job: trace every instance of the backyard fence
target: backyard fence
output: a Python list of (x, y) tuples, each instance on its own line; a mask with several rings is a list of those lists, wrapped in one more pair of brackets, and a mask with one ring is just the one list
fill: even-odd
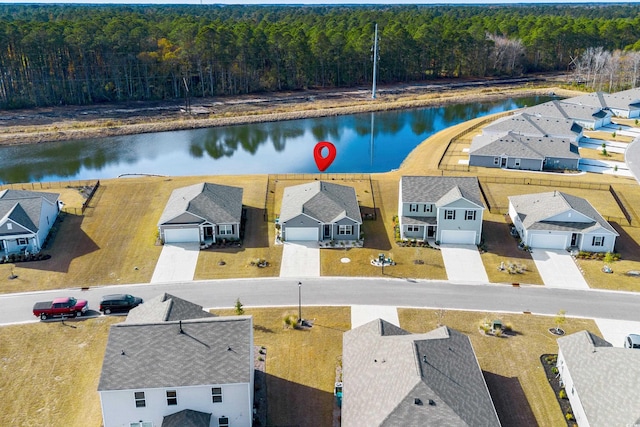
[(100, 185), (100, 181), (88, 180), (80, 180), (78, 181), (62, 181), (42, 182), (22, 183), (8, 184), (0, 185), (0, 191), (7, 189), (12, 190), (38, 191), (43, 190), (54, 190), (64, 188), (91, 188), (86, 198), (81, 207), (77, 207), (63, 206), (61, 211), (69, 214), (78, 215), (82, 215), (89, 206), (92, 199)]

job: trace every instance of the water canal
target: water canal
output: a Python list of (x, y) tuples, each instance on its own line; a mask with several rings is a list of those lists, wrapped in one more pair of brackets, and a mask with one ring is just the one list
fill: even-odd
[(5, 147), (0, 148), (0, 184), (113, 178), (128, 174), (147, 174), (177, 176), (194, 175), (222, 175), (276, 173), (318, 173), (313, 157), (313, 148), (318, 141), (330, 141), (337, 147), (337, 157), (325, 173), (361, 173), (384, 172), (398, 168), (407, 155), (426, 138), (446, 128), (470, 119), (548, 101), (550, 97), (526, 97), (479, 103), (460, 104), (426, 108), (298, 120), (124, 136)]

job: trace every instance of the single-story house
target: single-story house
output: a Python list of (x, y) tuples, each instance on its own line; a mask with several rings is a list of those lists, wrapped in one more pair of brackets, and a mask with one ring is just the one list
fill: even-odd
[(614, 116), (624, 118), (636, 118), (640, 117), (640, 88), (631, 89), (614, 93), (595, 92), (571, 98), (565, 99), (564, 102), (581, 105), (600, 108), (610, 111)]
[(229, 316), (149, 323), (121, 323), (111, 326), (98, 387), (104, 427), (184, 426), (183, 420), (198, 421), (197, 427), (251, 427), (253, 420), (254, 380), (254, 350), (252, 318), (248, 316)]
[(156, 297), (146, 301), (129, 311), (129, 312), (124, 322), (131, 323), (157, 323), (161, 322), (216, 317), (211, 313), (204, 310), (202, 306), (196, 304), (167, 293), (164, 293)]
[(576, 248), (583, 251), (596, 252), (613, 252), (616, 238), (619, 234), (596, 210), (586, 199), (557, 191), (542, 193), (528, 194), (509, 197), (509, 215), (524, 244), (530, 248), (553, 249)]
[(529, 136), (518, 134), (514, 132), (509, 132), (501, 135), (485, 134), (474, 137), (469, 152), (469, 165), (474, 166), (537, 171), (548, 170), (577, 170), (580, 159), (578, 144), (570, 139), (542, 136)]
[(524, 136), (539, 137), (546, 137), (567, 139), (577, 143), (583, 135), (583, 128), (573, 120), (565, 118), (549, 117), (542, 117), (522, 112), (522, 113), (501, 118), (486, 126), (482, 130), (482, 135), (490, 135), (501, 136), (508, 132)]
[(41, 249), (62, 208), (63, 204), (59, 199), (60, 194), (54, 193), (7, 189), (0, 191), (0, 257), (20, 253), (38, 253)]
[(433, 239), (440, 243), (463, 244), (479, 244), (481, 240), (483, 212), (484, 211), (479, 184), (476, 177), (411, 176), (402, 176), (399, 185), (398, 223), (401, 239), (411, 239), (422, 240)]
[(597, 129), (611, 123), (612, 113), (599, 107), (574, 104), (563, 101), (553, 100), (536, 106), (528, 107), (522, 111), (525, 113), (542, 117), (565, 119), (573, 120), (585, 129)]
[(282, 239), (288, 241), (359, 240), (361, 231), (362, 218), (355, 190), (353, 187), (321, 181), (315, 181), (310, 183), (287, 187), (284, 190), (278, 222), (281, 227)]
[(412, 334), (384, 320), (377, 319), (344, 333), (342, 362), (343, 386), (341, 425), (345, 427), (376, 426), (500, 426), (500, 422), (470, 340), (466, 335), (445, 326), (423, 334)]
[(558, 351), (557, 366), (561, 381), (571, 405), (578, 426), (600, 427), (621, 426), (632, 426), (640, 424), (640, 351), (626, 348), (614, 347), (607, 341), (586, 330), (558, 338)]
[(194, 242), (203, 243), (213, 243), (220, 239), (235, 240), (240, 239), (240, 227), (242, 219), (242, 203), (243, 189), (235, 187), (210, 183), (201, 183), (176, 189), (172, 192), (158, 223), (160, 237), (164, 243)]

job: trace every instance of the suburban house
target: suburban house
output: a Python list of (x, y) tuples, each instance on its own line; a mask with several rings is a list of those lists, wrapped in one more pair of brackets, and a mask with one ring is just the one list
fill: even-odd
[(610, 343), (587, 331), (582, 331), (557, 339), (558, 349), (557, 368), (578, 426), (601, 427), (638, 425), (640, 418), (640, 351), (617, 347), (613, 347)]
[(484, 211), (479, 184), (476, 177), (409, 176), (403, 176), (400, 181), (399, 190), (398, 219), (401, 239), (413, 239), (422, 240), (433, 239), (440, 243), (463, 244), (479, 244), (481, 240), (483, 212)]
[(501, 426), (497, 414), (469, 338), (463, 334), (445, 326), (423, 334), (412, 334), (380, 318), (346, 332), (343, 336), (343, 392), (341, 425), (345, 427), (374, 426)]
[(546, 137), (567, 139), (577, 143), (583, 135), (583, 128), (573, 120), (564, 118), (550, 117), (542, 117), (522, 112), (524, 113), (509, 116), (501, 118), (486, 126), (482, 130), (482, 135), (488, 135), (501, 136), (508, 132), (525, 136), (538, 137)]
[(553, 100), (536, 106), (528, 107), (522, 111), (525, 113), (542, 117), (565, 119), (569, 119), (574, 121), (585, 129), (597, 129), (611, 123), (612, 112), (599, 107), (575, 104), (564, 101)]
[(636, 118), (640, 117), (640, 88), (636, 88), (610, 94), (602, 92), (595, 92), (571, 98), (565, 100), (564, 102), (598, 108), (609, 111), (616, 117), (627, 118)]
[(130, 311), (125, 320), (126, 323), (155, 323), (167, 321), (174, 321), (215, 317), (212, 313), (203, 310), (202, 306), (196, 304), (167, 293), (164, 293), (139, 305)]
[(586, 199), (557, 191), (541, 193), (528, 194), (509, 197), (509, 214), (514, 226), (522, 240), (523, 244), (531, 248), (552, 249), (559, 249), (576, 248), (583, 251), (596, 252), (613, 252), (618, 233), (596, 210)]
[(243, 189), (234, 187), (209, 183), (201, 183), (176, 189), (172, 193), (158, 222), (159, 234), (164, 243), (194, 242), (201, 243), (213, 243), (220, 239), (235, 240), (240, 239), (240, 228), (243, 210), (242, 203)]
[(254, 370), (254, 351), (252, 318), (248, 316), (214, 317), (150, 323), (135, 323), (125, 322), (111, 326), (98, 387), (104, 427), (169, 427), (173, 426), (214, 427), (251, 427), (253, 418)]
[(361, 231), (362, 219), (355, 188), (322, 181), (315, 181), (311, 183), (287, 187), (284, 190), (278, 222), (281, 227), (282, 239), (288, 241), (359, 240)]
[(580, 159), (577, 143), (569, 139), (543, 136), (529, 136), (518, 134), (513, 131), (502, 135), (484, 134), (477, 136), (473, 139), (469, 152), (469, 166), (475, 166), (538, 171), (547, 170), (577, 170)]
[(40, 251), (63, 205), (57, 193), (51, 193), (9, 189), (0, 191), (0, 257), (21, 253), (36, 253)]

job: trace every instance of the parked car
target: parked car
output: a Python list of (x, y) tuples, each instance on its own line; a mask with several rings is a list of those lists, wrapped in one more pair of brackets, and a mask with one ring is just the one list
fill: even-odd
[(33, 308), (33, 313), (36, 317), (40, 317), (41, 320), (45, 320), (51, 317), (61, 317), (65, 316), (74, 317), (79, 317), (88, 310), (88, 302), (85, 300), (78, 300), (72, 297), (62, 297), (49, 301), (36, 303)]
[(103, 296), (100, 305), (99, 310), (107, 315), (113, 313), (125, 313), (143, 303), (143, 299), (127, 294), (113, 294)]
[(631, 334), (627, 335), (624, 342), (624, 348), (640, 349), (640, 335), (636, 334)]

